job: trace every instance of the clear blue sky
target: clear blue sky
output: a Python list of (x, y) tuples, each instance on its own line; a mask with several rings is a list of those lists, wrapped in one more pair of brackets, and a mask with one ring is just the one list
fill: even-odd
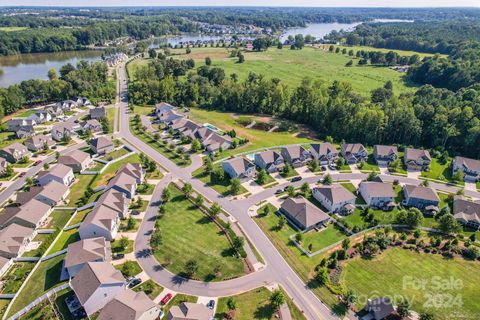
[(189, 0), (122, 0), (31, 0), (0, 0), (0, 6), (287, 6), (346, 7), (458, 7), (463, 6), (476, 7), (480, 7), (480, 0), (385, 0), (381, 1), (367, 0), (329, 0), (325, 1), (313, 0), (298, 0), (294, 1), (288, 0)]

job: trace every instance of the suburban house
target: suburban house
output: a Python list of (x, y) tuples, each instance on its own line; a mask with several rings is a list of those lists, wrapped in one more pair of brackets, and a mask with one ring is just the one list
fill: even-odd
[(454, 196), (453, 211), (454, 216), (458, 222), (465, 226), (475, 229), (480, 229), (480, 203), (476, 201), (467, 200), (460, 196)]
[(53, 127), (51, 131), (52, 138), (57, 141), (62, 141), (65, 137), (66, 136), (71, 137), (75, 134), (74, 125), (71, 123), (67, 122), (63, 122), (54, 126)]
[(336, 148), (330, 143), (320, 143), (318, 144), (311, 144), (310, 151), (312, 157), (318, 161), (320, 165), (328, 165), (332, 163), (336, 160), (338, 156), (338, 152)]
[(4, 158), (11, 163), (15, 163), (22, 159), (24, 157), (30, 157), (31, 153), (28, 151), (27, 147), (17, 142), (14, 143), (0, 150), (0, 156)]
[(202, 304), (193, 303), (189, 302), (183, 302), (176, 306), (172, 306), (169, 311), (167, 315), (167, 320), (212, 320), (212, 311)]
[(145, 115), (140, 115), (140, 122), (142, 129), (143, 127), (145, 131), (151, 134), (158, 132), (158, 130), (154, 128), (151, 121), (149, 117)]
[(232, 178), (236, 178), (243, 179), (250, 178), (254, 177), (256, 171), (255, 169), (255, 165), (250, 161), (244, 157), (236, 157), (231, 159), (223, 161), (222, 166), (223, 170)]
[(232, 139), (227, 135), (219, 135), (219, 134), (215, 132), (207, 138), (202, 141), (202, 145), (203, 145), (207, 152), (211, 153), (212, 152), (216, 152), (220, 150), (225, 150), (231, 148), (233, 143)]
[(99, 107), (93, 108), (89, 110), (90, 119), (102, 119), (106, 117), (106, 111), (105, 107), (101, 106)]
[(103, 128), (101, 124), (98, 120), (94, 119), (90, 119), (85, 122), (82, 127), (82, 130), (85, 134), (85, 132), (89, 131), (93, 133), (103, 132)]
[(341, 147), (341, 152), (343, 156), (346, 161), (346, 163), (351, 164), (359, 163), (368, 159), (368, 153), (365, 147), (361, 144), (357, 143), (352, 143), (354, 144), (342, 144)]
[(115, 210), (121, 219), (124, 219), (128, 218), (129, 209), (129, 205), (130, 201), (125, 194), (114, 189), (108, 189), (105, 193), (101, 195), (97, 202), (102, 205), (111, 209)]
[(97, 320), (112, 320), (117, 319), (140, 320), (154, 320), (158, 319), (161, 310), (159, 306), (152, 301), (143, 291), (135, 292), (129, 289), (126, 289), (121, 291), (109, 302), (105, 305), (98, 315)]
[(137, 179), (133, 176), (125, 172), (117, 172), (114, 178), (110, 180), (107, 186), (108, 189), (112, 189), (122, 193), (129, 199), (133, 199), (135, 196), (135, 192), (137, 188)]
[(125, 290), (125, 279), (120, 271), (116, 270), (109, 262), (87, 262), (74, 278), (70, 280), (70, 285), (88, 316), (90, 316), (101, 309), (119, 293)]
[(44, 225), (48, 217), (52, 211), (52, 207), (36, 199), (32, 199), (24, 204), (18, 207), (6, 207), (3, 214), (0, 217), (0, 228), (3, 228), (13, 223), (21, 225), (25, 227), (35, 229)]
[(137, 184), (141, 184), (144, 180), (145, 176), (145, 171), (139, 163), (128, 163), (124, 165), (116, 172), (117, 175), (124, 172), (134, 177), (135, 177)]
[(285, 162), (285, 163), (289, 163), (294, 167), (299, 167), (305, 165), (310, 158), (310, 154), (308, 150), (306, 150), (303, 146), (295, 145), (294, 146), (282, 147), (281, 152), (281, 154)]
[(31, 119), (34, 119), (36, 123), (40, 124), (43, 123), (50, 121), (54, 118), (52, 116), (48, 111), (44, 110), (38, 110), (33, 114), (31, 115)]
[(68, 186), (74, 181), (75, 177), (71, 168), (63, 164), (59, 163), (49, 170), (47, 171), (43, 171), (39, 172), (37, 179), (39, 185), (43, 186), (47, 184), (51, 181), (56, 181), (66, 186)]
[(56, 104), (59, 107), (64, 111), (69, 111), (72, 109), (77, 107), (77, 103), (75, 101), (71, 100), (63, 100), (65, 101), (61, 101)]
[(364, 309), (369, 315), (371, 319), (378, 320), (382, 320), (387, 318), (393, 314), (395, 310), (389, 298), (385, 297), (381, 297), (383, 298), (379, 298), (371, 300), (369, 299)]
[(428, 171), (430, 166), (431, 161), (431, 157), (429, 151), (427, 150), (416, 149), (410, 148), (406, 148), (405, 153), (404, 160), (406, 165), (408, 169), (415, 170)]
[(57, 205), (66, 199), (70, 192), (69, 187), (54, 180), (43, 186), (36, 186), (30, 187), (28, 191), (22, 192), (18, 192), (16, 198), (16, 203), (23, 205), (32, 199), (35, 199), (48, 205), (52, 207)]
[(374, 158), (379, 165), (388, 165), (389, 163), (398, 159), (398, 150), (396, 146), (380, 145), (375, 145), (373, 151)]
[(155, 114), (161, 113), (164, 112), (171, 111), (175, 109), (172, 105), (169, 104), (164, 102), (161, 102), (155, 105)]
[(34, 127), (30, 125), (25, 125), (27, 126), (21, 126), (17, 129), (15, 133), (18, 138), (26, 138), (31, 137), (35, 135), (35, 131)]
[(314, 228), (321, 227), (326, 225), (330, 219), (329, 215), (321, 210), (316, 206), (311, 203), (302, 196), (299, 196), (295, 198), (286, 198), (281, 205), (280, 211), (301, 230), (307, 231)]
[(403, 188), (404, 197), (403, 204), (406, 206), (410, 206), (415, 207), (421, 210), (428, 209), (426, 210), (430, 212), (434, 211), (438, 211), (438, 207), (440, 200), (435, 190), (432, 188), (421, 186), (410, 185), (406, 184)]
[(40, 134), (35, 136), (34, 136), (24, 141), (24, 143), (28, 150), (35, 152), (43, 150), (46, 146), (49, 150), (53, 145), (54, 147), (55, 143), (52, 138), (53, 137), (46, 135)]
[(83, 239), (103, 237), (108, 241), (112, 241), (116, 236), (122, 214), (125, 218), (128, 213), (128, 200), (124, 195), (124, 194), (113, 189), (108, 189), (98, 200), (93, 209), (87, 216), (80, 226), (79, 231), (80, 238)]
[(345, 215), (351, 213), (355, 208), (356, 196), (340, 184), (336, 184), (331, 186), (325, 185), (317, 187), (312, 189), (312, 193), (313, 197), (323, 205), (328, 211)]
[(395, 204), (394, 200), (395, 196), (393, 188), (391, 184), (389, 183), (362, 181), (359, 186), (358, 190), (368, 206), (385, 210), (390, 210), (394, 208)]
[(463, 172), (465, 181), (469, 181), (474, 182), (478, 180), (480, 175), (480, 160), (473, 159), (457, 156), (452, 162), (453, 175), (459, 171)]
[(16, 132), (20, 127), (29, 126), (34, 126), (37, 124), (35, 120), (36, 119), (28, 118), (13, 118), (7, 122), (8, 127), (8, 131)]
[(90, 141), (90, 145), (93, 152), (99, 155), (103, 155), (113, 151), (115, 148), (112, 140), (111, 139), (104, 136), (100, 136)]
[(85, 97), (76, 97), (72, 98), (74, 102), (75, 102), (78, 107), (87, 106), (91, 105), (91, 103), (89, 99)]
[(6, 173), (7, 166), (9, 165), (8, 161), (5, 159), (1, 157), (0, 158), (0, 175)]
[(255, 154), (254, 159), (255, 165), (262, 169), (264, 169), (268, 172), (272, 173), (277, 171), (283, 167), (284, 165), (284, 161), (281, 155), (276, 151), (270, 150), (268, 150), (263, 152), (257, 153)]
[(180, 134), (189, 137), (193, 136), (193, 134), (197, 129), (201, 128), (201, 126), (187, 119), (182, 118), (177, 120), (173, 121), (169, 127), (173, 130), (177, 131)]
[(51, 105), (49, 105), (44, 108), (45, 111), (50, 115), (52, 119), (57, 117), (63, 115), (63, 109), (55, 104)]
[(14, 258), (21, 256), (30, 242), (36, 234), (34, 229), (17, 224), (13, 223), (4, 228), (0, 230), (0, 256), (7, 259)]
[(70, 153), (69, 154), (60, 156), (57, 161), (60, 164), (70, 167), (73, 171), (77, 173), (87, 169), (90, 165), (92, 162), (92, 160), (89, 154), (80, 150), (75, 150)]
[(102, 237), (86, 239), (72, 243), (68, 245), (67, 252), (64, 261), (64, 267), (68, 271), (69, 277), (74, 277), (83, 267), (87, 262), (101, 262), (105, 261), (109, 262), (111, 259), (111, 244)]
[(156, 112), (156, 115), (159, 121), (162, 123), (168, 124), (171, 123), (176, 120), (184, 118), (184, 116), (176, 112), (175, 110), (171, 109), (169, 110), (165, 110)]

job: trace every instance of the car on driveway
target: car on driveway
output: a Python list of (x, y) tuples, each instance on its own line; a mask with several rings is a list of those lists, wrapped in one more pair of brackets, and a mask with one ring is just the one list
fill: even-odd
[(206, 306), (210, 309), (213, 310), (215, 306), (215, 302), (214, 300), (210, 300)]
[(302, 180), (302, 177), (301, 176), (297, 176), (297, 177), (292, 178), (291, 182), (296, 182)]
[(138, 285), (142, 282), (142, 280), (138, 278), (133, 279), (129, 284), (128, 287), (131, 288), (132, 288)]
[(111, 258), (114, 260), (119, 260), (125, 257), (126, 256), (122, 253), (120, 253), (115, 255)]
[(167, 293), (161, 300), (160, 303), (163, 305), (167, 304), (170, 299), (172, 298), (172, 294), (171, 293)]
[(275, 192), (275, 194), (280, 194), (284, 192), (285, 191), (281, 189), (277, 189)]

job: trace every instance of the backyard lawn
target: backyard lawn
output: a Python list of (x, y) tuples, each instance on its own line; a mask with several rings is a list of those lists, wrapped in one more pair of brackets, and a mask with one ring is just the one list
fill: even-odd
[(112, 242), (111, 243), (111, 249), (113, 253), (118, 254), (125, 254), (132, 253), (133, 251), (133, 247), (134, 241), (132, 240), (128, 240), (129, 242), (126, 248), (124, 248), (120, 245), (120, 241), (116, 240)]
[[(478, 319), (480, 314), (480, 297), (478, 293), (478, 283), (480, 283), (480, 263), (457, 258), (452, 260), (446, 259), (440, 255), (421, 254), (399, 248), (394, 248), (386, 251), (372, 259), (357, 258), (347, 262), (341, 277), (342, 281), (348, 288), (353, 290), (358, 296), (385, 295), (392, 297), (402, 295), (413, 301), (412, 309), (418, 312), (429, 312), (434, 314), (437, 319), (451, 319), (455, 318)], [(459, 295), (462, 305), (443, 303), (440, 308), (430, 308), (424, 305), (439, 299), (446, 300), (450, 294), (454, 298)], [(434, 281), (447, 281), (451, 279), (460, 283), (460, 287), (455, 289), (449, 288), (437, 289)], [(420, 289), (409, 285), (407, 276), (418, 281), (426, 281), (426, 289)], [(437, 280), (433, 277), (439, 277)]]
[(116, 172), (124, 165), (127, 163), (140, 163), (140, 159), (138, 154), (134, 154), (132, 155), (127, 157), (119, 161), (109, 165), (102, 174), (94, 176), (91, 186), (94, 189), (103, 185), (106, 185), (110, 179), (114, 177)]
[(132, 290), (137, 292), (142, 291), (146, 293), (149, 298), (153, 300), (163, 291), (163, 287), (162, 287), (152, 280), (150, 279), (133, 288), (134, 289)]
[[(206, 172), (204, 167), (202, 167), (192, 172), (192, 176), (200, 180), (213, 189), (224, 196), (231, 195), (230, 180), (225, 173), (225, 178), (221, 181), (216, 180), (212, 181), (210, 174)], [(240, 190), (238, 194), (243, 194), (249, 191), (242, 186), (240, 186)], [(215, 165), (215, 169), (216, 167), (220, 167), (220, 165)]]
[(64, 254), (40, 263), (39, 267), (34, 272), (20, 293), (18, 294), (16, 299), (13, 304), (9, 314), (12, 315), (28, 304), (48, 291), (61, 284), (60, 277), (62, 267), (65, 256)]
[(58, 228), (62, 229), (66, 224), (72, 215), (74, 211), (64, 210), (53, 210), (49, 217), (50, 220), (46, 228), (49, 229), (53, 229)]
[(137, 261), (127, 261), (124, 263), (119, 265), (115, 265), (115, 268), (120, 271), (121, 271), (124, 276), (128, 278), (129, 277), (135, 276), (143, 271)]
[(69, 225), (74, 225), (79, 223), (83, 221), (88, 214), (88, 213), (92, 211), (92, 208), (88, 208), (81, 211), (77, 211), (77, 212), (73, 218), (72, 219)]
[(35, 263), (31, 262), (15, 262), (10, 268), (6, 274), (2, 277), (3, 285), (1, 292), (3, 294), (9, 294), (16, 293), (35, 265)]
[(100, 159), (107, 161), (111, 161), (127, 154), (130, 152), (126, 147), (122, 147), (107, 154), (101, 157)]
[[(235, 315), (235, 320), (247, 320), (256, 319), (260, 320), (271, 319), (276, 319), (274, 309), (271, 305), (269, 300), (272, 293), (268, 289), (261, 287), (232, 297), (236, 304)], [(295, 306), (289, 297), (285, 294), (286, 301), (289, 307), (293, 320), (301, 320), (306, 319), (299, 309)], [(223, 297), (218, 300), (216, 318), (221, 319), (223, 314), (229, 310), (227, 303), (230, 297)]]
[[(197, 262), (198, 270), (192, 277), (208, 281), (228, 279), (239, 276), (244, 274), (244, 266), (242, 261), (236, 257), (233, 249), (218, 227), (190, 202), (185, 197), (177, 188), (170, 186), (172, 194), (172, 200), (165, 204), (166, 214), (156, 222), (161, 231), (163, 242), (161, 246), (154, 251), (155, 258), (170, 271), (176, 274), (184, 274), (187, 261), (193, 260)], [(216, 268), (218, 272), (214, 272)]]
[(79, 199), (83, 196), (85, 191), (87, 187), (91, 186), (95, 178), (95, 175), (85, 175), (75, 174), (75, 182), (71, 185), (70, 189), (70, 193), (67, 198), (69, 200), (67, 206), (76, 206)]
[(57, 240), (53, 246), (48, 253), (48, 255), (67, 248), (69, 244), (77, 241), (81, 239), (78, 233), (78, 228), (74, 229), (71, 229), (67, 231), (62, 231), (58, 237)]
[(341, 230), (332, 223), (331, 222), (328, 226), (320, 231), (313, 230), (303, 235), (303, 239), (301, 245), (308, 251), (311, 245), (311, 253), (321, 249), (340, 241), (341, 241), (348, 236)]

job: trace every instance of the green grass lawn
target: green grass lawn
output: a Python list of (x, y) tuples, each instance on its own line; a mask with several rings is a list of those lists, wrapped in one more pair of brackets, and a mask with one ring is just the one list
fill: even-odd
[[(347, 222), (349, 227), (351, 228), (354, 226), (362, 227), (363, 228), (368, 226), (368, 223), (363, 220), (362, 214), (363, 210), (356, 208), (355, 211), (341, 220)], [(395, 217), (398, 210), (396, 209), (390, 211), (386, 211), (370, 209), (370, 212), (373, 213), (375, 219), (378, 220), (379, 224), (390, 224), (394, 222)]]
[(108, 134), (113, 132), (115, 116), (115, 108), (110, 108), (106, 109), (106, 115), (109, 126)]
[(138, 274), (142, 272), (142, 268), (140, 266), (137, 261), (127, 261), (124, 263), (119, 265), (115, 265), (116, 269), (122, 272), (122, 274), (126, 277), (136, 276)]
[(122, 220), (120, 224), (119, 230), (122, 232), (136, 232), (138, 229), (142, 221), (141, 219), (135, 219), (136, 223), (135, 227), (133, 229), (129, 229), (127, 228), (128, 224), (128, 220)]
[(89, 208), (81, 211), (77, 211), (77, 212), (71, 221), (69, 225), (74, 225), (79, 223), (83, 221), (88, 214), (88, 213), (92, 211), (92, 208)]
[(219, 157), (225, 157), (239, 153), (246, 152), (273, 146), (281, 146), (286, 144), (303, 144), (315, 142), (315, 140), (305, 137), (309, 133), (301, 130), (293, 132), (269, 132), (252, 128), (248, 129), (238, 122), (234, 114), (225, 112), (211, 111), (195, 108), (190, 108), (190, 118), (198, 123), (205, 123), (207, 122), (225, 131), (234, 129), (239, 137), (245, 138), (249, 140), (249, 143), (234, 149), (225, 150)]
[(26, 168), (31, 166), (34, 162), (33, 160), (29, 160), (25, 162), (19, 162), (12, 164), (13, 168)]
[(139, 292), (142, 291), (146, 293), (149, 298), (153, 300), (163, 291), (163, 287), (162, 287), (152, 280), (150, 279), (133, 288), (133, 291)]
[(152, 106), (141, 106), (135, 105), (134, 107), (134, 111), (132, 111), (136, 114), (145, 115), (151, 115), (154, 109), (154, 107)]
[(107, 161), (111, 161), (116, 159), (120, 157), (125, 155), (130, 152), (127, 148), (123, 147), (121, 148), (111, 152), (106, 155), (102, 156), (100, 159)]
[(271, 175), (267, 173), (266, 178), (264, 183), (262, 184), (259, 183), (258, 179), (254, 181), (258, 184), (262, 186), (265, 186), (275, 182), (276, 181)]
[[(269, 300), (272, 293), (268, 289), (261, 287), (232, 297), (236, 303), (235, 316), (235, 320), (246, 320), (257, 319), (261, 320), (270, 319), (275, 319), (275, 311), (271, 305)], [(299, 309), (295, 306), (289, 297), (285, 294), (287, 304), (288, 304), (293, 320), (301, 320), (306, 319)], [(229, 297), (223, 297), (218, 300), (216, 318), (220, 319), (222, 318), (222, 314), (228, 311), (227, 301), (229, 300)]]
[[(210, 175), (207, 173), (203, 167), (201, 167), (193, 172), (192, 175), (193, 177), (198, 179), (205, 183), (205, 184), (224, 196), (231, 195), (230, 183), (230, 179), (227, 178), (227, 174), (225, 174), (225, 178), (221, 181), (216, 180), (212, 180)], [(239, 194), (243, 194), (249, 191), (242, 186), (240, 186)], [(216, 165), (216, 167), (220, 167), (220, 165)]]
[(358, 168), (363, 172), (367, 172), (369, 173), (373, 171), (374, 172), (380, 172), (380, 170), (374, 158), (373, 154), (369, 154), (367, 161), (362, 163), (364, 164), (362, 166), (360, 169), (360, 165), (357, 165)]
[(132, 209), (139, 210), (137, 211), (142, 212), (146, 211), (149, 202), (146, 200), (141, 200), (141, 203), (139, 204), (138, 205), (137, 201), (136, 199), (134, 203), (133, 201), (129, 208)]
[(5, 32), (9, 32), (20, 31), (28, 29), (27, 27), (0, 27), (0, 31)]
[(15, 133), (11, 132), (0, 132), (0, 148), (3, 148), (12, 144), (15, 142), (18, 142), (22, 144), (25, 139), (21, 139), (16, 137)]
[[(186, 261), (195, 260), (198, 264), (198, 272), (192, 277), (206, 281), (222, 280), (244, 275), (244, 266), (241, 260), (236, 257), (234, 251), (225, 237), (217, 226), (189, 201), (185, 197), (177, 188), (170, 186), (172, 193), (172, 200), (165, 204), (166, 213), (157, 223), (163, 238), (163, 244), (154, 253), (156, 259), (170, 271), (177, 274), (182, 274), (185, 270)], [(213, 270), (218, 267), (220, 271), (215, 275)]]
[[(434, 55), (434, 54), (415, 52), (417, 51), (400, 50), (388, 49), (371, 47), (369, 46), (347, 46), (335, 45), (334, 48), (338, 47), (341, 49), (346, 48), (348, 52), (351, 48), (355, 52), (360, 50), (369, 51), (382, 52), (387, 53), (391, 51), (395, 52), (402, 56), (411, 56), (416, 54), (423, 58), (424, 57), (429, 57)], [(328, 49), (330, 45), (325, 44), (327, 45), (323, 45), (323, 49)], [(445, 55), (439, 55), (441, 56), (448, 57)]]
[[(241, 64), (237, 63), (238, 58), (230, 58), (228, 50), (223, 48), (192, 48), (191, 54), (185, 54), (185, 49), (171, 51), (180, 54), (175, 56), (179, 59), (185, 59), (192, 58), (198, 62), (203, 64), (205, 57), (210, 56), (212, 60), (212, 66), (223, 68), (227, 76), (233, 73), (237, 74), (240, 80), (246, 79), (250, 72), (261, 74), (268, 78), (279, 78), (284, 83), (291, 87), (296, 86), (306, 77), (316, 80), (322, 80), (330, 83), (334, 80), (350, 82), (355, 91), (368, 97), (373, 89), (383, 86), (388, 80), (392, 80), (395, 94), (415, 91), (416, 85), (408, 82), (403, 74), (385, 67), (373, 66), (357, 66), (357, 60), (353, 59), (355, 63), (351, 68), (344, 65), (353, 58), (346, 55), (337, 54), (318, 48), (304, 48), (300, 50), (295, 50), (270, 48), (264, 52), (244, 52), (245, 62)], [(143, 63), (135, 61), (130, 69), (134, 69)]]
[(79, 199), (83, 196), (85, 191), (87, 187), (91, 187), (93, 182), (95, 178), (95, 175), (85, 175), (75, 174), (75, 182), (71, 185), (70, 189), (70, 193), (67, 198), (68, 200), (68, 205), (66, 206), (76, 206)]
[(61, 284), (60, 277), (63, 261), (66, 255), (61, 255), (46, 261), (41, 262), (38, 268), (34, 272), (22, 290), (18, 295), (10, 310), (10, 315), (15, 313), (32, 301), (44, 294), (44, 293)]
[(94, 176), (91, 186), (92, 188), (96, 188), (107, 184), (110, 179), (114, 177), (116, 172), (124, 165), (127, 163), (140, 163), (140, 159), (138, 154), (134, 154), (132, 155), (127, 157), (119, 161), (109, 165), (102, 174)]
[(46, 228), (51, 228), (53, 229), (58, 228), (62, 229), (66, 224), (72, 215), (74, 211), (62, 210), (53, 210), (49, 217), (51, 219), (50, 220)]
[(116, 254), (121, 254), (119, 253), (125, 254), (132, 253), (133, 251), (133, 246), (134, 242), (133, 240), (129, 240), (129, 243), (126, 248), (121, 247), (120, 245), (120, 241), (114, 240), (116, 241), (111, 242), (111, 248), (112, 252)]
[(56, 315), (53, 307), (49, 301), (48, 300), (44, 300), (21, 317), (22, 320), (32, 320), (51, 319), (55, 319)]
[(55, 303), (59, 311), (63, 317), (63, 320), (75, 320), (69, 310), (65, 302), (65, 300), (68, 296), (72, 296), (76, 294), (70, 289), (65, 289), (60, 291), (59, 291), (56, 296)]
[(0, 299), (0, 316), (3, 316), (9, 303), (10, 303), (10, 299)]
[(365, 200), (363, 198), (360, 194), (356, 195), (356, 193), (357, 189), (353, 184), (349, 182), (344, 182), (346, 183), (340, 183), (340, 184), (356, 196), (356, 204), (366, 204)]
[(48, 253), (48, 255), (67, 248), (69, 244), (80, 240), (80, 237), (78, 233), (78, 227), (77, 229), (73, 229), (66, 231), (62, 231), (57, 239), (57, 240), (53, 246)]
[(16, 293), (35, 265), (35, 263), (31, 262), (15, 262), (10, 268), (7, 272), (2, 278), (3, 284), (1, 291), (2, 294), (9, 294)]
[[(435, 314), (437, 319), (451, 319), (459, 317), (467, 319), (478, 319), (480, 315), (480, 297), (478, 293), (478, 283), (480, 283), (480, 263), (457, 258), (452, 260), (443, 258), (441, 255), (421, 254), (398, 248), (388, 250), (371, 260), (358, 258), (347, 262), (341, 278), (343, 283), (350, 289), (360, 296), (368, 296), (373, 294), (393, 296), (402, 295), (413, 300), (412, 309), (418, 312), (429, 312)], [(456, 296), (457, 294), (461, 296), (462, 306), (442, 304), (440, 308), (427, 307), (423, 305), (429, 300), (429, 294), (443, 294)], [(453, 279), (461, 282), (461, 288), (435, 289), (431, 277), (438, 277), (442, 281)], [(405, 276), (421, 281), (426, 280), (427, 287), (423, 290), (404, 285)]]
[(421, 173), (421, 176), (426, 178), (443, 181), (446, 182), (455, 182), (455, 183), (463, 185), (465, 183), (462, 181), (458, 182), (453, 180), (452, 176), (451, 163), (451, 159), (448, 160), (446, 164), (441, 164), (437, 158), (432, 158), (432, 159), (429, 171), (425, 171)]
[(153, 192), (155, 188), (155, 185), (146, 183), (142, 184), (140, 184), (137, 188), (136, 192), (139, 194), (144, 195), (151, 195)]
[(294, 177), (299, 175), (297, 171), (293, 168), (286, 173), (284, 171), (280, 171), (280, 175), (284, 178), (286, 178), (286, 179)]
[(344, 239), (348, 236), (333, 224), (331, 222), (326, 228), (322, 230), (317, 232), (318, 231), (313, 230), (303, 235), (303, 240), (301, 244), (307, 251), (311, 244), (312, 248), (311, 252), (314, 252)]

